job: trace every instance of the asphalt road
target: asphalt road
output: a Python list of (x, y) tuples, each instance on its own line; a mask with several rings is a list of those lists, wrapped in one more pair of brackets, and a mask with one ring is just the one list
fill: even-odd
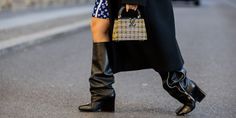
[[(174, 111), (181, 104), (171, 97), (162, 89), (160, 76), (151, 69), (136, 71), (119, 73), (115, 75), (116, 79), (114, 86), (117, 92), (116, 109), (116, 113), (82, 113), (77, 110), (78, 105), (89, 102), (90, 99), (88, 79), (90, 73), (91, 49), (91, 35), (89, 29), (86, 29), (55, 37), (54, 39), (26, 49), (12, 52), (0, 57), (0, 118), (155, 118), (176, 118)], [(218, 0), (206, 0), (201, 7), (190, 7), (187, 5), (175, 5), (177, 37), (186, 64), (185, 65), (188, 71), (188, 76), (196, 82), (207, 93), (207, 97), (199, 104), (193, 112), (183, 117), (194, 118), (236, 118), (236, 108), (236, 40), (235, 41), (236, 34), (236, 7), (235, 3), (230, 1), (226, 2)]]

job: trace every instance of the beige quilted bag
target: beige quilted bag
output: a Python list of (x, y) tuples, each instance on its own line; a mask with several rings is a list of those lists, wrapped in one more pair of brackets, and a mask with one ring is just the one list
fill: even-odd
[(121, 7), (121, 10), (120, 8), (118, 19), (115, 20), (114, 23), (112, 38), (113, 41), (132, 41), (130, 40), (138, 41), (142, 41), (147, 40), (147, 34), (146, 29), (145, 22), (143, 18), (141, 18), (141, 14), (139, 10), (137, 10), (138, 14), (137, 18), (122, 18), (122, 12), (124, 11), (125, 7)]

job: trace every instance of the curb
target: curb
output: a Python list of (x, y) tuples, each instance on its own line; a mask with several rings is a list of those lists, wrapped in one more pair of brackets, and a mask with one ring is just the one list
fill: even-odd
[(67, 33), (75, 31), (81, 29), (90, 27), (89, 26), (89, 22), (91, 21), (87, 19), (85, 20), (68, 25), (58, 27), (43, 31), (39, 32), (24, 36), (21, 36), (16, 38), (8, 39), (10, 40), (0, 42), (0, 56), (1, 56), (11, 51), (13, 51), (23, 49), (27, 47), (35, 45), (41, 43), (45, 41), (52, 40), (53, 38), (51, 37), (57, 36), (63, 34), (67, 34)]

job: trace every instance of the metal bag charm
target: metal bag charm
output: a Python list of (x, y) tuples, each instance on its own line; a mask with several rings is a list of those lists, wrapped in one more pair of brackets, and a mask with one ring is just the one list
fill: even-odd
[(142, 41), (147, 40), (147, 34), (146, 29), (145, 22), (143, 18), (141, 18), (141, 14), (139, 10), (137, 10), (138, 14), (137, 18), (122, 18), (122, 13), (125, 8), (126, 7), (121, 7), (121, 10), (120, 8), (118, 19), (115, 20), (114, 23), (112, 38), (113, 41), (132, 41), (130, 40), (138, 41)]

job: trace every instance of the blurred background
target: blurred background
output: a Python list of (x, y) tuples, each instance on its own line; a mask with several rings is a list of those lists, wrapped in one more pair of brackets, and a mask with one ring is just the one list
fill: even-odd
[[(173, 111), (181, 104), (167, 94), (162, 87), (160, 76), (152, 70), (144, 70), (120, 73), (116, 74), (116, 82), (114, 85), (117, 95), (115, 113), (82, 113), (77, 110), (78, 105), (88, 102), (90, 99), (88, 77), (90, 76), (90, 71), (92, 47), (92, 39), (89, 24), (95, 0), (0, 0), (0, 118), (115, 118), (178, 118)], [(236, 110), (236, 43), (236, 0), (173, 0), (176, 26), (176, 36), (183, 56), (185, 60), (185, 67), (188, 71), (188, 76), (196, 82), (207, 93), (207, 97), (199, 104), (193, 112), (183, 118), (235, 118)]]
[(93, 2), (93, 0), (1, 0), (0, 3), (1, 11), (11, 11), (16, 12), (24, 10), (37, 9), (42, 9), (54, 7), (69, 6), (73, 5), (73, 6), (77, 5), (81, 5), (88, 4)]

